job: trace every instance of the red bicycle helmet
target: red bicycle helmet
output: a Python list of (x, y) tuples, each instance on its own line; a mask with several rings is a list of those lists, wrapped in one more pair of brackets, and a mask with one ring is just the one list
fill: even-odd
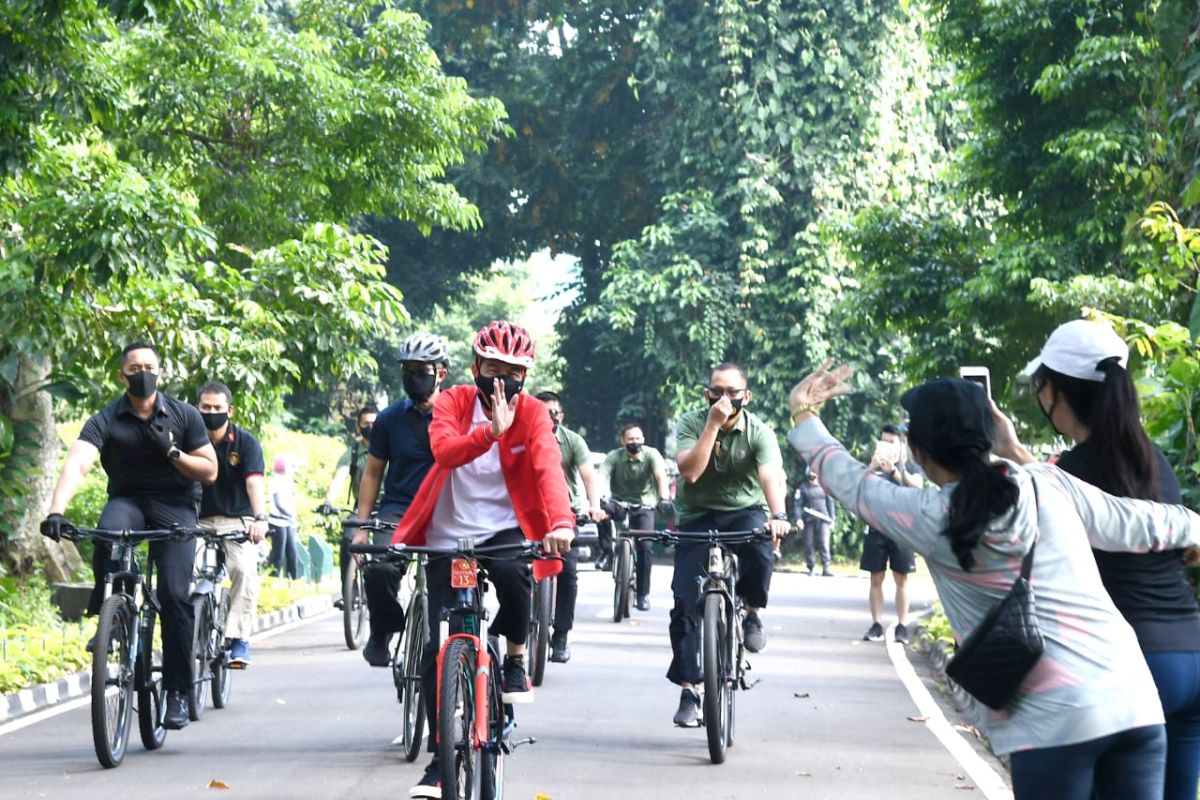
[(535, 345), (528, 332), (524, 328), (503, 320), (489, 323), (479, 330), (473, 344), (473, 350), (477, 357), (501, 361), (508, 364), (529, 368), (534, 366)]

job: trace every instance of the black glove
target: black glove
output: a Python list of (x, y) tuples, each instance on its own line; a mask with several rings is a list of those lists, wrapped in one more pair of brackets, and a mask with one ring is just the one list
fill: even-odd
[(335, 514), (335, 509), (329, 502), (325, 502), (318, 508), (317, 513), (327, 516), (331, 516)]
[(670, 499), (664, 498), (657, 503), (657, 511), (660, 516), (668, 516), (672, 514), (674, 509), (673, 503)]
[(59, 541), (63, 530), (66, 524), (66, 521), (63, 515), (58, 513), (51, 513), (44, 519), (40, 525), (40, 531), (42, 535), (54, 541)]
[(168, 452), (176, 446), (172, 430), (161, 423), (153, 423), (150, 427), (150, 434), (154, 442), (161, 450), (164, 454)]

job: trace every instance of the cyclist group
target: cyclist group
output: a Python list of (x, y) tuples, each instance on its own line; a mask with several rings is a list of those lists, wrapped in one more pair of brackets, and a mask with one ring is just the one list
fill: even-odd
[[(522, 390), (536, 351), (527, 330), (500, 320), (484, 326), (474, 338), (473, 384), (443, 388), (449, 357), (444, 340), (426, 333), (408, 338), (399, 351), (407, 397), (359, 427), (367, 458), (357, 468), (356, 515), (395, 523), (379, 540), (452, 552), (465, 541), (498, 545), (534, 540), (564, 564), (554, 625), (554, 661), (566, 661), (575, 600), (573, 540), (581, 514), (603, 524), (609, 515), (599, 497), (585, 444), (567, 428), (558, 395), (529, 396)], [(847, 370), (824, 366), (792, 390), (793, 446), (835, 498), (851, 507), (880, 534), (909, 545), (927, 558), (955, 630), (973, 628), (989, 604), (971, 592), (995, 595), (997, 587), (967, 575), (973, 562), (1008, 571), (1014, 544), (1027, 548), (1042, 525), (1041, 581), (1065, 581), (1050, 533), (1080, 523), (1095, 547), (1108, 550), (1167, 549), (1200, 543), (1200, 518), (1180, 508), (1110, 498), (1056, 473), (1053, 489), (1063, 497), (1053, 516), (1043, 509), (1016, 534), (996, 514), (1015, 509), (1029, 479), (1010, 427), (997, 430), (983, 395), (958, 381), (927, 384), (906, 395), (914, 454), (936, 488), (918, 488), (883, 479), (849, 457), (814, 419), (823, 403), (848, 391)], [(109, 498), (100, 527), (123, 529), (196, 523), (197, 499), (214, 526), (242, 524), (262, 536), (262, 453), (249, 435), (229, 422), (233, 398), (221, 383), (205, 386), (196, 409), (156, 391), (158, 353), (140, 342), (123, 350), (120, 375), (127, 393), (89, 421), (67, 458), (42, 532), (54, 537), (65, 523), (61, 514), (97, 455), (109, 476)], [(670, 507), (662, 455), (645, 445), (641, 427), (627, 426), (603, 465), (615, 498), (642, 514), (636, 526), (653, 527), (649, 512), (673, 510), (681, 533), (762, 530), (763, 537), (732, 545), (740, 565), (735, 592), (745, 604), (740, 635), (746, 651), (760, 652), (767, 642), (760, 613), (767, 606), (777, 546), (792, 527), (785, 509), (786, 475), (776, 433), (748, 409), (753, 397), (743, 367), (727, 362), (714, 367), (702, 395), (707, 405), (680, 415), (676, 458), (681, 479)], [(1091, 643), (1105, 657), (1084, 661), (1076, 642), (1055, 640), (1057, 662), (1087, 673), (1083, 688), (1048, 687), (1049, 709), (1060, 693), (1076, 706), (1087, 753), (1071, 752), (1081, 782), (1113, 751), (1165, 760), (1165, 735), (1128, 736), (1139, 725), (1161, 731), (1162, 715), (1122, 711), (1135, 699), (1145, 704), (1148, 672), (1123, 648)], [(668, 679), (682, 688), (673, 723), (686, 728), (702, 724), (699, 591), (710, 563), (707, 543), (679, 536), (674, 552)], [(524, 657), (529, 632), (533, 574), (523, 561), (493, 558), (486, 567), (500, 607), (487, 633), (505, 640), (499, 680), (504, 703), (529, 703), (533, 697)], [(169, 728), (186, 724), (188, 584), (195, 546), (157, 542), (150, 553), (159, 567)], [(1046, 779), (1055, 756), (1082, 740), (1048, 730), (1036, 697), (994, 725), (993, 740), (1020, 750), (1021, 780)], [(366, 571), (371, 630), (364, 656), (372, 666), (388, 666), (391, 638), (404, 629), (404, 611), (396, 599), (404, 565), (387, 560)], [(435, 725), (441, 611), (455, 604), (448, 559), (427, 560), (428, 638), (420, 670), (427, 717)], [(1090, 619), (1117, 643), (1133, 637), (1123, 619), (1084, 577), (1083, 589), (1098, 610)], [(410, 797), (441, 798), (439, 759), (435, 755)], [(649, 553), (638, 551), (637, 607), (649, 608)], [(1123, 699), (1111, 693), (1092, 704), (1083, 695), (1101, 690), (1114, 675), (1136, 689)], [(234, 578), (238, 619), (253, 605), (253, 581)], [(1127, 769), (1128, 796), (1149, 797), (1147, 770)], [(979, 466), (994, 446), (1014, 458), (995, 473)], [(1193, 634), (1200, 626), (1194, 606), (1172, 622)], [(1062, 396), (1048, 389), (1052, 423), (1067, 405)], [(1091, 365), (1084, 380), (1105, 380), (1111, 370)], [(101, 576), (107, 556), (98, 546), (94, 565)], [(1198, 747), (1189, 751), (1193, 795)], [(994, 559), (983, 550), (1002, 544), (1003, 556)], [(961, 482), (986, 502), (957, 490)]]

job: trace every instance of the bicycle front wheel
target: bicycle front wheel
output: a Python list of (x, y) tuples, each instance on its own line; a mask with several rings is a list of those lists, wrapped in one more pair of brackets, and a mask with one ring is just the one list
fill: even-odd
[(469, 640), (455, 639), (447, 644), (443, 653), (438, 710), (437, 750), (442, 782), (442, 797), (458, 800), (471, 800), (478, 796), (479, 778), (476, 761), (477, 755), (474, 742), (475, 706), (473, 682), (476, 664), (476, 654)]
[(229, 591), (223, 591), (220, 602), (217, 607), (217, 618), (213, 630), (210, 648), (212, 677), (210, 689), (214, 708), (222, 709), (227, 706), (231, 692), (231, 673), (225, 646), (225, 631), (228, 619), (231, 601)]
[(367, 633), (368, 623), (368, 611), (362, 583), (362, 572), (356, 560), (351, 556), (344, 567), (343, 596), (343, 618), (345, 642), (348, 649), (355, 650), (361, 646)]
[(533, 599), (531, 624), (528, 639), (529, 646), (528, 653), (530, 679), (534, 686), (542, 686), (550, 642), (555, 586), (552, 576), (540, 580), (536, 586)]
[(427, 597), (423, 594), (415, 594), (409, 605), (404, 636), (404, 653), (401, 664), (393, 666), (393, 674), (402, 706), (403, 722), (403, 742), (405, 759), (409, 762), (415, 761), (419, 756), (423, 739), (426, 713), (421, 680), (421, 665), (425, 646), (428, 640)]
[(101, 607), (94, 646), (91, 691), (91, 717), (94, 747), (99, 762), (106, 768), (118, 767), (125, 755), (130, 730), (135, 670), (132, 649), (133, 607), (126, 595), (114, 595), (106, 599)]
[(729, 742), (729, 726), (732, 708), (732, 686), (729, 675), (727, 638), (731, 632), (726, 618), (724, 597), (717, 593), (710, 593), (705, 597), (702, 636), (702, 663), (704, 674), (704, 715), (710, 758), (714, 764), (724, 763)]
[(630, 599), (633, 563), (631, 541), (622, 537), (616, 543), (614, 549), (615, 553), (613, 570), (614, 580), (614, 601), (613, 622), (618, 623), (630, 616)]
[(188, 693), (189, 707), (188, 712), (191, 721), (197, 721), (201, 719), (207, 707), (208, 695), (208, 684), (211, 678), (209, 647), (213, 626), (213, 621), (209, 596), (203, 595), (193, 599), (194, 621), (192, 644), (192, 680)]

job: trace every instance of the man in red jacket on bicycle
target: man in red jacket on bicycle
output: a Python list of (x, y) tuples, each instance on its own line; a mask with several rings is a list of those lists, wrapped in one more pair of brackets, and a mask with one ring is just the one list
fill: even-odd
[[(471, 538), (476, 544), (503, 545), (530, 539), (542, 542), (544, 550), (555, 555), (570, 550), (575, 522), (561, 465), (561, 453), (544, 403), (521, 392), (527, 372), (534, 365), (534, 344), (526, 330), (504, 320), (484, 325), (473, 342), (475, 384), (444, 388), (435, 403), (429, 433), (434, 463), (397, 528), (392, 542), (454, 549), (460, 539)], [(524, 663), (525, 642), (528, 636), (533, 582), (529, 566), (516, 560), (489, 559), (488, 569), (500, 606), (488, 633), (505, 636), (507, 653), (500, 671), (504, 702), (525, 703), (533, 701)], [(436, 670), (441, 612), (454, 603), (449, 558), (432, 558), (427, 565), (429, 640), (422, 663), (422, 692), (432, 729), (436, 731)], [(435, 756), (419, 784), (410, 790), (410, 798), (441, 798), (439, 771)]]

